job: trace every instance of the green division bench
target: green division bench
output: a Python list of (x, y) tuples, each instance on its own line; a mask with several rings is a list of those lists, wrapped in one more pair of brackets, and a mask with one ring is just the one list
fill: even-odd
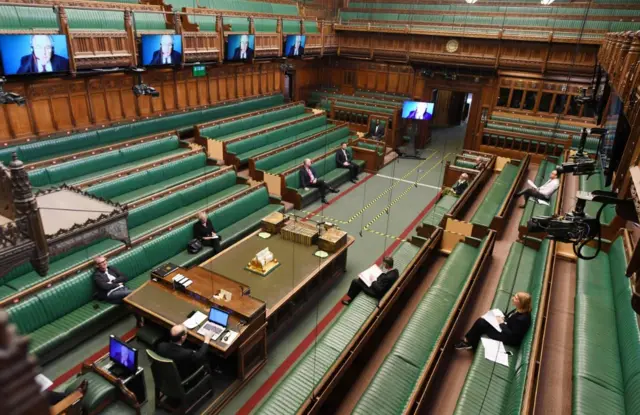
[(192, 147), (185, 143), (180, 143), (178, 136), (173, 135), (166, 138), (132, 146), (115, 151), (103, 153), (58, 165), (49, 166), (41, 169), (29, 171), (28, 176), (33, 187), (44, 188), (59, 186), (63, 184), (76, 186), (97, 181), (101, 179), (110, 179), (119, 174), (131, 171), (146, 165), (154, 167), (159, 163), (164, 163), (201, 152), (201, 146)]
[(363, 138), (359, 138), (356, 142), (352, 144), (353, 154), (354, 152), (354, 158), (365, 161), (364, 170), (371, 173), (374, 173), (381, 169), (384, 165), (384, 161), (386, 150), (386, 146), (383, 141), (371, 140)]
[[(629, 234), (625, 231), (611, 245), (608, 252), (601, 251), (595, 259), (586, 261), (581, 259), (577, 260), (577, 281), (575, 301), (574, 322), (573, 386), (572, 413), (581, 415), (600, 414), (640, 414), (640, 330), (637, 317), (630, 304), (631, 292), (630, 281), (625, 275), (631, 248)], [(593, 255), (596, 251), (589, 247), (583, 247), (583, 255)]]
[[(11, 160), (11, 153), (17, 152), (18, 159), (27, 164), (93, 149), (99, 149), (139, 137), (168, 131), (177, 130), (182, 134), (190, 130), (193, 125), (239, 113), (258, 110), (282, 104), (284, 98), (280, 93), (256, 98), (227, 101), (208, 108), (186, 110), (179, 113), (150, 118), (132, 122), (127, 122), (105, 128), (81, 132), (65, 136), (46, 139), (38, 139), (29, 143), (3, 147), (0, 151), (0, 160), (7, 165)], [(62, 161), (67, 161), (67, 157), (58, 161), (58, 165)], [(68, 160), (73, 160), (69, 156)]]
[(530, 293), (532, 297), (532, 320), (530, 329), (519, 347), (504, 346), (514, 354), (509, 357), (509, 368), (485, 359), (482, 343), (478, 346), (456, 406), (455, 415), (496, 414), (522, 414), (526, 393), (533, 393), (525, 390), (528, 378), (535, 372), (536, 359), (532, 352), (535, 342), (542, 342), (542, 334), (538, 329), (538, 314), (544, 310), (542, 305), (543, 288), (549, 277), (546, 273), (547, 268), (551, 271), (555, 247), (555, 243), (545, 239), (541, 243), (538, 251), (519, 242), (515, 242), (511, 247), (500, 277), (491, 307), (500, 309), (506, 312), (514, 308), (510, 300), (516, 292), (522, 291)]
[(198, 154), (147, 170), (132, 174), (122, 179), (105, 182), (89, 187), (85, 191), (95, 196), (110, 200), (117, 203), (126, 204), (145, 198), (169, 188), (176, 186), (207, 175), (221, 169), (212, 160), (208, 160), (203, 152)]
[(449, 338), (480, 271), (493, 248), (495, 233), (491, 232), (482, 241), (476, 240), (477, 247), (461, 241), (456, 244), (431, 285), (417, 306), (412, 316), (355, 407), (352, 413), (356, 415), (365, 414), (400, 414), (412, 409), (424, 393), (430, 378), (438, 363), (443, 349)]
[[(186, 218), (190, 220), (198, 212), (218, 203), (224, 199), (231, 197), (249, 188), (244, 179), (238, 178), (233, 168), (226, 168), (213, 177), (191, 186), (176, 190), (170, 194), (134, 208), (130, 209), (127, 222), (129, 235), (133, 245), (140, 243), (144, 239)], [(115, 240), (105, 239), (92, 244), (71, 250), (51, 258), (49, 270), (46, 276), (41, 276), (34, 271), (30, 263), (25, 263), (13, 269), (6, 275), (0, 279), (0, 300), (12, 296), (46, 281), (63, 275), (90, 264), (91, 260), (96, 256), (116, 253), (124, 250), (124, 243)]]
[(477, 209), (470, 222), (475, 225), (479, 225), (493, 229), (499, 232), (503, 229), (511, 202), (515, 199), (515, 195), (524, 177), (526, 177), (528, 167), (530, 160), (530, 156), (528, 155), (521, 160), (512, 160), (504, 164), (502, 171), (498, 174), (489, 191)]
[[(20, 333), (30, 337), (29, 351), (34, 353), (43, 364), (49, 361), (75, 346), (113, 322), (120, 315), (125, 313), (124, 307), (94, 300), (95, 289), (92, 277), (93, 270), (89, 269), (67, 279), (49, 288), (43, 289), (7, 308), (11, 321), (17, 326)], [(126, 285), (133, 290), (149, 279), (151, 270), (164, 263), (169, 262), (185, 267), (204, 261), (212, 252), (212, 248), (206, 247), (196, 255), (189, 255), (185, 249), (189, 241), (193, 238), (192, 223), (187, 223), (157, 237), (109, 259), (111, 265), (116, 267), (130, 278)], [(270, 204), (267, 190), (263, 185), (248, 195), (232, 202), (214, 211), (209, 216), (222, 238), (223, 246), (227, 246), (252, 232), (260, 226), (261, 219), (275, 211), (283, 211), (281, 204)]]
[[(411, 242), (402, 242), (391, 255), (394, 259), (394, 263), (401, 276), (381, 301), (363, 294), (356, 297), (348, 307), (343, 308), (335, 320), (312, 346), (306, 351), (256, 410), (254, 414), (278, 415), (308, 412), (313, 405), (320, 406), (319, 397), (326, 396), (333, 388), (364, 346), (366, 342), (381, 320), (381, 316), (388, 310), (402, 292), (422, 263), (432, 245), (432, 241), (417, 237)], [(438, 241), (442, 231), (438, 229), (433, 236)]]
[[(605, 186), (605, 178), (600, 159), (597, 160), (597, 172), (593, 175), (589, 177), (585, 175), (579, 176), (579, 190), (590, 192), (596, 190), (600, 190), (611, 191), (611, 185)], [(623, 226), (622, 220), (616, 216), (615, 205), (607, 205), (604, 208), (600, 218), (600, 223), (604, 226), (612, 228), (612, 231), (617, 231), (617, 228)], [(585, 213), (590, 216), (595, 217), (602, 204), (599, 202), (587, 201), (585, 208)], [(605, 235), (605, 238), (609, 237), (613, 239), (614, 235)]]
[[(531, 197), (526, 203), (521, 220), (519, 224), (519, 232), (520, 236), (527, 234), (527, 223), (532, 217), (545, 216), (550, 216), (559, 213), (561, 205), (556, 202), (562, 199), (565, 179), (565, 175), (559, 176), (560, 184), (558, 190), (554, 193), (549, 201), (549, 206), (535, 203)], [(540, 186), (547, 181), (551, 172), (556, 169), (557, 165), (562, 164), (564, 157), (557, 158), (551, 157), (547, 157), (547, 159), (541, 161), (534, 180), (535, 186)]]
[[(302, 164), (301, 162), (299, 167), (295, 167), (279, 175), (281, 178), (282, 199), (293, 204), (296, 209), (300, 209), (318, 199), (320, 195), (318, 188), (310, 188), (306, 190), (300, 186), (299, 170)], [(336, 168), (335, 155), (333, 152), (312, 161), (312, 166), (318, 175), (318, 178), (323, 180), (328, 184), (335, 187), (340, 185), (350, 179), (350, 169)], [(353, 159), (353, 162), (358, 166), (361, 171), (364, 166), (365, 161)], [(351, 153), (352, 149), (348, 146), (347, 151)]]

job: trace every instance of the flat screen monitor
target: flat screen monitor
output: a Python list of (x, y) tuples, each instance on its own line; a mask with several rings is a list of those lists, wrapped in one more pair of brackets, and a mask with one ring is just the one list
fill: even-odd
[(300, 57), (304, 55), (304, 52), (306, 40), (306, 35), (287, 35), (285, 42), (284, 55), (287, 57)]
[(408, 101), (403, 102), (402, 114), (402, 118), (406, 119), (425, 120), (429, 120), (432, 118), (434, 109), (434, 103), (428, 102)]
[(2, 69), (1, 73), (8, 76), (13, 75), (41, 74), (54, 73), (67, 73), (69, 70), (69, 55), (67, 45), (67, 40), (65, 35), (0, 35), (0, 52), (2, 65)]
[(173, 66), (182, 64), (182, 37), (179, 35), (172, 35), (167, 34), (163, 35), (141, 35), (142, 66)]
[(209, 316), (208, 320), (223, 327), (227, 327), (228, 322), (229, 314), (215, 307), (211, 307), (210, 310)]
[(111, 334), (110, 338), (109, 349), (109, 354), (110, 360), (120, 367), (132, 373), (136, 371), (138, 367), (138, 353), (136, 349), (131, 347), (121, 340)]
[(226, 61), (250, 61), (254, 58), (255, 44), (255, 35), (245, 34), (237, 34), (233, 35), (228, 35), (226, 53)]

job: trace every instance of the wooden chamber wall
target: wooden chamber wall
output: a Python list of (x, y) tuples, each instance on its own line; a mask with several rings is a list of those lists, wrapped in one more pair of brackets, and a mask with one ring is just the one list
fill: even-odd
[(131, 74), (113, 74), (81, 79), (54, 79), (13, 82), (6, 85), (6, 90), (20, 94), (28, 100), (24, 106), (2, 105), (0, 112), (0, 143), (17, 139), (38, 138), (80, 129), (105, 126), (115, 122), (207, 105), (212, 105), (226, 100), (260, 95), (282, 90), (282, 75), (279, 64), (266, 63), (262, 64), (208, 68), (206, 76), (194, 78), (191, 69), (175, 70), (153, 70), (143, 75), (143, 82), (154, 87), (160, 93), (159, 97), (153, 98), (146, 96), (136, 98), (131, 90), (137, 79)]

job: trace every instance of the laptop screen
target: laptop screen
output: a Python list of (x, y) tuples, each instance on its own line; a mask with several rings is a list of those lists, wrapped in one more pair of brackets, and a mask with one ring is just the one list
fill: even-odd
[(211, 307), (209, 315), (209, 321), (210, 321), (223, 327), (227, 327), (228, 321), (229, 314), (221, 310), (214, 307)]

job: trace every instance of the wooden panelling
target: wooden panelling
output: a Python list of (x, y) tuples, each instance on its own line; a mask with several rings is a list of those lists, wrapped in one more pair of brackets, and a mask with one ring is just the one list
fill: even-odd
[(128, 74), (111, 74), (98, 77), (81, 79), (57, 79), (35, 80), (31, 83), (11, 82), (4, 87), (8, 90), (27, 97), (27, 104), (23, 106), (10, 105), (2, 106), (0, 113), (0, 142), (15, 139), (46, 137), (91, 127), (97, 127), (140, 117), (205, 105), (211, 105), (223, 100), (269, 93), (281, 89), (281, 75), (279, 64), (265, 63), (250, 65), (228, 66), (217, 68), (208, 68), (206, 77), (193, 78), (190, 68), (179, 71), (167, 70), (153, 70), (143, 74), (143, 81), (157, 89), (161, 95), (156, 98), (134, 96), (131, 89), (137, 79)]

